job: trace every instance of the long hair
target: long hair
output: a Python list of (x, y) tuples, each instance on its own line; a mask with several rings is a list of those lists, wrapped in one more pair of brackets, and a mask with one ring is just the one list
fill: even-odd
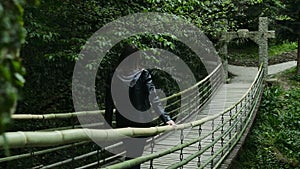
[[(139, 49), (136, 45), (131, 44), (127, 44), (124, 48), (124, 49), (121, 53), (119, 57), (118, 62), (119, 66), (121, 63), (121, 67), (119, 67), (122, 71), (129, 72), (136, 69), (139, 69), (139, 64), (140, 58), (139, 53), (136, 53), (140, 50)], [(135, 55), (132, 55), (133, 54)], [(128, 57), (129, 56), (131, 57)]]
[(132, 44), (126, 44), (124, 47), (124, 48), (120, 55), (119, 59), (119, 63), (121, 63), (121, 61), (122, 61), (128, 56), (138, 51), (139, 51), (139, 49), (136, 45)]

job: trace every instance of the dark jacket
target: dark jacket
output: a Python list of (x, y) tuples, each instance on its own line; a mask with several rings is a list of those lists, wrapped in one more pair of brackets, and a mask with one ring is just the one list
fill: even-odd
[[(113, 108), (116, 107), (116, 127), (148, 127), (152, 126), (151, 122), (156, 115), (160, 116), (161, 120), (165, 123), (171, 119), (164, 110), (157, 94), (149, 71), (145, 70), (141, 70), (133, 73), (129, 75), (117, 75), (113, 80), (109, 80), (112, 82), (113, 86), (116, 85), (113, 91), (111, 91), (111, 85), (108, 85), (106, 89), (105, 114), (105, 119), (111, 126), (113, 114)], [(155, 114), (152, 114), (150, 108), (153, 107)], [(114, 103), (112, 97), (111, 92), (114, 92)], [(131, 104), (132, 108), (125, 107)], [(126, 96), (125, 92), (129, 92)]]

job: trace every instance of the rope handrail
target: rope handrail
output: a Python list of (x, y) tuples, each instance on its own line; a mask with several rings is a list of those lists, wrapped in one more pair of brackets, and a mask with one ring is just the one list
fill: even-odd
[[(242, 102), (249, 93), (258, 79), (258, 77), (260, 77), (262, 73), (262, 64), (259, 69), (259, 71), (256, 76), (254, 81), (253, 81), (251, 85), (244, 95), (234, 104), (229, 107), (223, 111), (214, 115), (208, 116), (204, 118), (202, 118), (207, 120), (204, 122), (208, 121), (213, 120), (222, 115), (228, 112), (234, 108), (235, 107)], [(191, 126), (193, 127), (203, 124), (202, 119), (201, 119), (202, 120), (196, 120), (198, 121), (191, 122)]]
[[(12, 118), (16, 120), (27, 119), (56, 119), (71, 118), (83, 115), (89, 115), (102, 113), (102, 114), (106, 111), (104, 110), (96, 110), (92, 111), (85, 111), (77, 112), (59, 113), (40, 114), (14, 114), (13, 113)], [(222, 65), (221, 62), (210, 74), (203, 79), (198, 82), (192, 86), (182, 91), (169, 96), (164, 98), (161, 98), (160, 101), (163, 102), (173, 98), (177, 97), (190, 91), (200, 85), (206, 81), (219, 70)]]
[(184, 94), (189, 91), (196, 88), (201, 84), (206, 81), (210, 79), (212, 76), (213, 75), (219, 70), (222, 65), (221, 62), (210, 74), (203, 79), (198, 82), (192, 86), (180, 92), (174, 94), (170, 96), (166, 97), (160, 100), (162, 101), (170, 99), (181, 95)]

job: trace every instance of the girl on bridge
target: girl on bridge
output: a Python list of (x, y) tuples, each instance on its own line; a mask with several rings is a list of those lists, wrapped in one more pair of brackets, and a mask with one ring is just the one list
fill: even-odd
[[(130, 127), (149, 127), (153, 126), (152, 122), (155, 117), (151, 114), (150, 108), (152, 107), (156, 113), (165, 124), (175, 126), (177, 125), (175, 123), (165, 111), (156, 92), (155, 87), (152, 81), (152, 78), (148, 70), (141, 68), (139, 62), (141, 57), (136, 46), (132, 45), (127, 45), (119, 58), (119, 64), (113, 75), (108, 77), (106, 90), (105, 111), (105, 119), (108, 124), (112, 126), (113, 109), (115, 106), (116, 110), (115, 119), (117, 128)], [(123, 144), (126, 151), (126, 155), (125, 160), (126, 160), (138, 157), (142, 155), (147, 138), (143, 137), (137, 138), (127, 138), (123, 140)], [(135, 166), (131, 169), (139, 169), (140, 165)]]

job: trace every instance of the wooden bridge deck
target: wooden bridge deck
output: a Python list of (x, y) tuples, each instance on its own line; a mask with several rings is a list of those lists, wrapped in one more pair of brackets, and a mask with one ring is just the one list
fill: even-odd
[[(238, 101), (246, 92), (249, 88), (253, 80), (251, 80), (258, 71), (252, 70), (251, 75), (245, 79), (239, 79), (244, 77), (237, 77), (229, 84), (224, 84), (217, 92), (212, 98), (210, 102), (199, 112), (194, 114), (188, 119), (184, 122), (198, 120), (210, 115), (222, 112), (223, 111)], [(180, 131), (174, 131), (167, 136), (155, 140), (155, 144), (153, 152), (158, 152), (172, 147), (181, 143), (180, 138), (181, 134)], [(158, 158), (153, 161), (153, 167), (158, 169), (165, 168), (170, 165), (180, 161), (180, 151)], [(184, 136), (184, 142), (195, 138), (199, 136), (198, 127), (188, 130), (184, 130), (183, 134)], [(188, 147), (183, 149), (183, 158), (185, 158), (192, 154), (196, 153), (198, 150), (198, 146), (199, 142), (198, 142)], [(212, 122), (209, 122), (202, 125), (201, 128), (202, 129), (201, 136), (202, 136), (213, 130), (212, 129)], [(195, 158), (183, 167), (187, 169), (197, 168), (198, 158)], [(212, 150), (208, 149), (204, 154), (200, 156), (200, 163), (204, 162), (211, 156)], [(204, 147), (212, 142), (211, 136), (201, 141), (201, 147)], [(143, 156), (152, 152), (150, 146), (146, 146), (144, 152)], [(221, 142), (218, 142), (214, 147), (213, 151), (215, 152), (221, 148)], [(214, 120), (214, 126), (218, 126), (221, 122), (221, 118)], [(142, 168), (145, 169), (149, 168), (150, 162), (142, 164)], [(213, 137), (217, 138), (220, 134), (220, 132), (216, 132)], [(223, 118), (225, 119), (229, 119), (228, 115)], [(224, 139), (224, 144), (226, 141)]]

